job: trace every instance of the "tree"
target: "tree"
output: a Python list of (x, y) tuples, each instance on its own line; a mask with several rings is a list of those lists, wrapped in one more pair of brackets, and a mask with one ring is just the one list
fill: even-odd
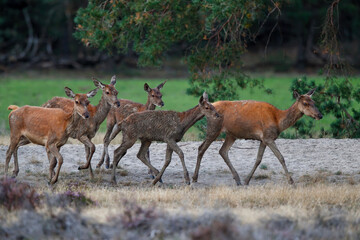
[[(319, 110), (325, 115), (333, 115), (334, 119), (331, 124), (329, 129), (322, 129), (318, 135), (321, 137), (326, 136), (331, 136), (337, 138), (349, 137), (354, 138), (360, 137), (360, 111), (354, 107), (360, 105), (360, 88), (354, 85), (351, 76), (351, 68), (347, 61), (342, 57), (340, 44), (338, 40), (341, 30), (339, 21), (340, 17), (341, 9), (346, 9), (350, 6), (348, 1), (333, 0), (327, 10), (325, 19), (320, 38), (321, 54), (325, 55), (327, 60), (324, 69), (325, 80), (323, 84), (316, 85), (314, 81), (309, 81), (305, 78), (301, 79), (295, 79), (292, 84), (291, 88), (302, 91), (317, 86), (319, 94), (315, 94), (315, 100), (319, 105)], [(295, 127), (298, 131), (299, 136), (311, 136), (312, 123), (304, 119), (296, 124)], [(344, 5), (339, 7), (338, 5), (344, 3)]]
[(133, 1), (115, 0), (91, 0), (87, 7), (79, 10), (75, 19), (77, 30), (74, 35), (86, 45), (101, 49), (105, 49), (111, 52), (127, 53), (133, 50), (138, 56), (138, 65), (143, 66), (159, 66), (170, 49), (174, 46), (183, 46), (183, 56), (191, 74), (190, 80), (191, 86), (189, 93), (199, 95), (206, 89), (212, 99), (237, 99), (238, 88), (244, 88), (248, 86), (262, 86), (261, 82), (246, 76), (243, 72), (241, 66), (241, 57), (246, 49), (248, 41), (256, 38), (265, 20), (270, 16), (276, 16), (280, 14), (278, 1), (256, 0), (252, 1), (244, 0), (217, 0), (203, 1), (197, 0), (189, 1), (167, 0), (163, 1), (157, 0), (150, 1), (140, 0)]

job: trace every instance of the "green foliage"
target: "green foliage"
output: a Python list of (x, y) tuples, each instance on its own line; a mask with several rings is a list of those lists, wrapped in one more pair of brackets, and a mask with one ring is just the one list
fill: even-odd
[(236, 89), (248, 86), (262, 86), (262, 82), (245, 76), (241, 68), (241, 56), (246, 49), (248, 40), (254, 38), (256, 34), (251, 33), (259, 28), (266, 15), (273, 9), (278, 9), (278, 3), (261, 0), (249, 1), (245, 0), (179, 1), (170, 0), (162, 1), (146, 1), (142, 0), (130, 1), (113, 0), (109, 1), (94, 0), (89, 2), (88, 6), (79, 10), (75, 21), (78, 29), (74, 35), (86, 45), (101, 49), (106, 49), (112, 52), (116, 50), (122, 53), (135, 52), (138, 56), (138, 65), (143, 66), (151, 65), (160, 66), (168, 51), (173, 47), (177, 46), (183, 49), (184, 60), (188, 65), (191, 76), (189, 93), (197, 96), (201, 95), (204, 90), (208, 91), (211, 99), (234, 99), (238, 97)]

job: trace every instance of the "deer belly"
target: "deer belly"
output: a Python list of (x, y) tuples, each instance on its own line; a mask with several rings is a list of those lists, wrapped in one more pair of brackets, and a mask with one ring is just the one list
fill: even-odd
[(31, 142), (35, 144), (42, 145), (44, 146), (46, 144), (47, 140), (47, 136), (40, 136), (34, 133), (28, 131), (24, 131), (26, 132), (23, 132), (23, 135)]

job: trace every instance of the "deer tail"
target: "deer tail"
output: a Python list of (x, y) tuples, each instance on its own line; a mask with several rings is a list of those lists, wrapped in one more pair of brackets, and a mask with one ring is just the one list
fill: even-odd
[(8, 105), (8, 110), (12, 110), (13, 111), (18, 109), (20, 107), (16, 105), (10, 105), (9, 107)]

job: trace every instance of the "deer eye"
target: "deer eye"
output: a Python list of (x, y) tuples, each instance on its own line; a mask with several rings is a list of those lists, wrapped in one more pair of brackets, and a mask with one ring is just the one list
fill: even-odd
[(105, 93), (109, 95), (111, 93), (107, 92)]
[(152, 95), (152, 97), (155, 97), (155, 95)]
[(76, 100), (75, 103), (78, 104), (80, 103)]
[(305, 102), (305, 103), (302, 104), (306, 107), (310, 105), (309, 104)]

